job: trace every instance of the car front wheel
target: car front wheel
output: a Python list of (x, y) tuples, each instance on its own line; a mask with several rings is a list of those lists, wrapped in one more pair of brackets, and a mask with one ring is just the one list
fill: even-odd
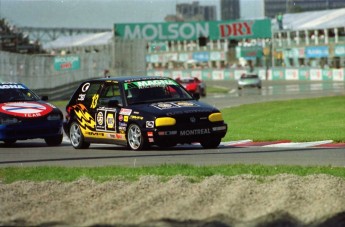
[(219, 145), (221, 141), (221, 138), (215, 138), (207, 140), (206, 140), (199, 143), (201, 144), (203, 148), (208, 149), (217, 148)]
[(55, 136), (49, 137), (48, 137), (44, 139), (47, 145), (50, 146), (57, 146), (61, 144), (63, 139), (63, 134), (60, 134)]
[(85, 142), (84, 137), (82, 133), (79, 125), (77, 122), (73, 122), (70, 127), (69, 134), (72, 146), (76, 149), (85, 149), (89, 147), (91, 143)]
[(144, 136), (143, 138), (142, 132), (139, 126), (135, 124), (132, 124), (128, 127), (127, 132), (127, 142), (130, 149), (135, 150), (140, 150), (144, 149), (145, 145)]

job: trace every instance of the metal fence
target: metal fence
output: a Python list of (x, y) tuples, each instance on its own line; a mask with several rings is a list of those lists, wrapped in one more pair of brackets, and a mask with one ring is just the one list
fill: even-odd
[(67, 58), (73, 56), (78, 58), (78, 67), (56, 68), (56, 58), (61, 56), (43, 55), (34, 55), (20, 54), (0, 51), (0, 82), (4, 81), (19, 82), (26, 84), (30, 88), (37, 91), (42, 94), (50, 96), (50, 99), (57, 99), (69, 97), (79, 83), (84, 80), (94, 78), (104, 77), (104, 71), (109, 70), (112, 75), (120, 76), (121, 75), (146, 75), (145, 54), (146, 56), (146, 42), (138, 40), (136, 41), (128, 41), (114, 40), (107, 45), (103, 45), (102, 48), (94, 48), (98, 51), (92, 51), (87, 53), (83, 52), (63, 56)]

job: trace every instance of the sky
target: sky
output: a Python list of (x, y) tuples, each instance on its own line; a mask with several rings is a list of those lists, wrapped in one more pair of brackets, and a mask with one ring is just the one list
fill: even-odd
[[(197, 1), (202, 5), (215, 5), (218, 12), (218, 21), (220, 18), (219, 10), (220, 6), (220, 0), (4, 0), (0, 0), (0, 16), (5, 18), (18, 27), (26, 26), (35, 27), (59, 27), (82, 28), (112, 28), (114, 23), (129, 23), (164, 22), (164, 17), (169, 14), (175, 14), (175, 5), (181, 3), (190, 3)], [(260, 17), (258, 4), (263, 0), (240, 0), (243, 6), (241, 12), (242, 17)]]

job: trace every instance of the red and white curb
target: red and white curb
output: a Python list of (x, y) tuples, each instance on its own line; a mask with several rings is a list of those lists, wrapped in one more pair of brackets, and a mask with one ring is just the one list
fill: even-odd
[(310, 142), (294, 142), (287, 140), (272, 141), (264, 142), (254, 142), (251, 140), (241, 140), (239, 141), (223, 142), (220, 144), (224, 146), (237, 147), (262, 147), (283, 148), (306, 148), (310, 147), (323, 148), (345, 148), (345, 143), (334, 143), (333, 140), (316, 141)]
[[(227, 147), (244, 147), (242, 148), (249, 147), (257, 147), (278, 148), (306, 148), (310, 147), (319, 148), (345, 148), (345, 143), (334, 143), (333, 140), (316, 141), (312, 142), (293, 142), (289, 140), (268, 141), (266, 142), (253, 142), (252, 140), (246, 139), (248, 140), (242, 140), (225, 142), (221, 142), (220, 146)], [(186, 145), (178, 145), (181, 146), (190, 146), (197, 147), (202, 146), (198, 143), (194, 143), (196, 144)], [(67, 143), (71, 143), (69, 139), (67, 137), (63, 137), (63, 142)], [(113, 146), (115, 145), (110, 145)]]

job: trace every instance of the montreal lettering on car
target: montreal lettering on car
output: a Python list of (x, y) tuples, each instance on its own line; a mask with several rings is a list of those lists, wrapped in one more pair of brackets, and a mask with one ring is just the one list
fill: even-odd
[(66, 107), (67, 114), (63, 126), (66, 133), (70, 139), (73, 147), (77, 149), (84, 149), (89, 147), (91, 143), (110, 143), (125, 146), (133, 150), (148, 149), (153, 146), (163, 148), (172, 147), (178, 144), (199, 142), (205, 148), (217, 148), (227, 131), (227, 125), (224, 121), (221, 112), (213, 106), (201, 102), (177, 82), (171, 78), (163, 77), (131, 76), (133, 77), (115, 77), (96, 79), (83, 82), (74, 93)]

